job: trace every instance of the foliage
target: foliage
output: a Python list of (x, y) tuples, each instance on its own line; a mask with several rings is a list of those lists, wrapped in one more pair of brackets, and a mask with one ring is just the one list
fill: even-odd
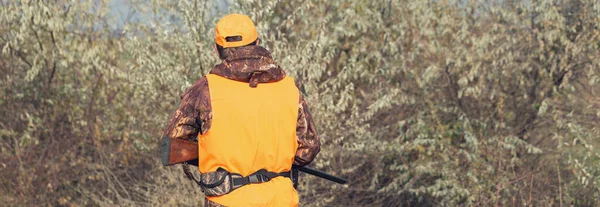
[(224, 11), (249, 14), (257, 24), (261, 39), (287, 73), (295, 77), (307, 98), (323, 142), (323, 149), (312, 166), (350, 179), (350, 185), (332, 185), (327, 181), (302, 174), (300, 189), (302, 206), (596, 206), (600, 204), (600, 155), (594, 148), (600, 144), (600, 99), (598, 94), (600, 78), (600, 2), (584, 0), (558, 1), (543, 0), (518, 3), (511, 1), (413, 1), (307, 0), (269, 1), (265, 0), (227, 1), (228, 8), (224, 10), (217, 1), (153, 1), (131, 1), (133, 15), (116, 16), (109, 11), (109, 1), (59, 1), (52, 3), (38, 1), (0, 2), (0, 71), (4, 74), (0, 79), (0, 163), (2, 180), (0, 201), (13, 205), (35, 205), (41, 203), (56, 205), (198, 205), (202, 200), (201, 191), (185, 178), (179, 168), (163, 168), (158, 159), (158, 137), (182, 92), (218, 62), (213, 49), (213, 26)]

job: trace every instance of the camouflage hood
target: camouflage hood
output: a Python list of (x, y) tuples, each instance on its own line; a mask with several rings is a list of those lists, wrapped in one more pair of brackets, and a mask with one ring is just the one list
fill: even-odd
[(235, 53), (213, 68), (210, 73), (224, 77), (233, 80), (247, 82), (251, 87), (255, 87), (260, 83), (267, 83), (280, 81), (286, 76), (285, 72), (277, 65), (271, 56), (270, 52), (261, 46), (246, 46), (235, 51)]

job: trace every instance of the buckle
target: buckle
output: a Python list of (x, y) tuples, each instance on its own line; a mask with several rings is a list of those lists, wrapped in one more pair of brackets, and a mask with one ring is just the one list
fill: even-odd
[(249, 178), (248, 179), (250, 183), (257, 183), (258, 181), (258, 177), (255, 175), (251, 175), (247, 177)]
[(268, 177), (264, 176), (266, 175), (258, 174), (254, 174), (256, 175), (252, 175), (248, 176), (248, 181), (251, 183), (256, 183), (265, 182), (269, 181)]
[(262, 182), (268, 182), (270, 180), (266, 175), (260, 174), (259, 173), (258, 177), (261, 183)]

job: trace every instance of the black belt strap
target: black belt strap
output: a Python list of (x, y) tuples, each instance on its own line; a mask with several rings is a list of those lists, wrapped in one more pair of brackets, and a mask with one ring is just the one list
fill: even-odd
[(290, 172), (288, 171), (279, 173), (271, 172), (262, 169), (248, 176), (239, 178), (233, 178), (232, 181), (233, 186), (241, 186), (252, 183), (258, 183), (267, 182), (274, 178), (279, 176), (290, 177)]

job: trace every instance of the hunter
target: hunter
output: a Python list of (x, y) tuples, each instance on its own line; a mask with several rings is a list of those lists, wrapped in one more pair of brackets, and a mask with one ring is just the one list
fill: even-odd
[[(230, 14), (219, 20), (215, 29), (215, 51), (222, 62), (211, 69), (210, 73), (202, 77), (182, 94), (180, 104), (168, 123), (163, 135), (173, 139), (183, 139), (198, 142), (198, 170), (200, 174), (199, 184), (204, 193), (205, 206), (299, 206), (299, 197), (290, 177), (291, 165), (304, 166), (312, 162), (320, 150), (321, 143), (307, 105), (293, 78), (287, 75), (273, 59), (269, 51), (260, 45), (257, 31), (253, 22), (248, 16), (239, 14)], [(186, 175), (190, 176), (186, 163), (184, 169)]]

